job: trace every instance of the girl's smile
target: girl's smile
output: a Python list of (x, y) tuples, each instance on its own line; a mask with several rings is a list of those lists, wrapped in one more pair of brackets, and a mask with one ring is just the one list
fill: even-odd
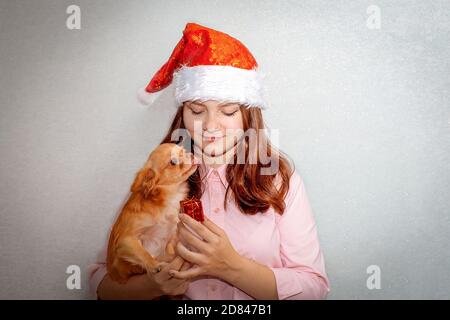
[(196, 146), (200, 148), (202, 153), (209, 157), (216, 157), (222, 155), (229, 150), (233, 148), (239, 139), (240, 133), (243, 129), (242, 113), (240, 109), (240, 105), (236, 103), (227, 103), (223, 104), (213, 100), (208, 100), (204, 102), (188, 101), (183, 107), (183, 118), (186, 129), (188, 130)]

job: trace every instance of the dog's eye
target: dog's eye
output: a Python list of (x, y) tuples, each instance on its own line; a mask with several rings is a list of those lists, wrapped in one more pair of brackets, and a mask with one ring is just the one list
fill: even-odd
[(170, 164), (173, 165), (178, 165), (179, 163), (178, 159), (174, 158), (175, 159), (171, 159)]

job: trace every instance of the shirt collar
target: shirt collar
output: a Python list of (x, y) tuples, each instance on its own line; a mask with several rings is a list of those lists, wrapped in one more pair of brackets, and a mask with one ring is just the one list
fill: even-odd
[(226, 176), (226, 174), (227, 164), (223, 164), (219, 167), (215, 169), (202, 162), (199, 166), (199, 171), (201, 179), (210, 180), (220, 180), (226, 189), (228, 186), (228, 182)]

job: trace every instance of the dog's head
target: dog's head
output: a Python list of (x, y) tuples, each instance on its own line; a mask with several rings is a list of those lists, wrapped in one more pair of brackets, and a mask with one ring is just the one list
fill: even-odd
[(144, 166), (137, 174), (131, 188), (131, 192), (142, 192), (146, 198), (155, 192), (158, 186), (174, 186), (179, 185), (187, 180), (197, 169), (197, 164), (194, 163), (194, 157), (192, 153), (188, 153), (184, 148), (172, 143), (165, 143), (158, 146), (150, 155)]

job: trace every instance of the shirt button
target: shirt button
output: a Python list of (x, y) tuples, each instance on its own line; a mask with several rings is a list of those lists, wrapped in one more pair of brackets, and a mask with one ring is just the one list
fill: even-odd
[(219, 213), (220, 209), (221, 208), (216, 208), (213, 210), (215, 213)]
[(216, 291), (217, 287), (216, 285), (210, 285), (211, 292), (212, 291)]

